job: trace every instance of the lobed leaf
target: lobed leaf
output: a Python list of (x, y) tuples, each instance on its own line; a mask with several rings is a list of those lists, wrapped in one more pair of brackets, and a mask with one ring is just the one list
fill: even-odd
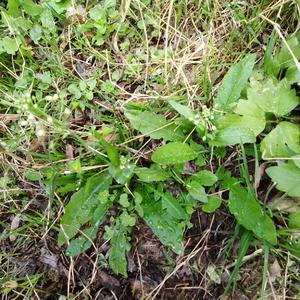
[[(165, 198), (165, 203), (163, 204), (162, 200), (155, 200), (153, 194), (144, 188), (140, 188), (138, 192), (144, 198), (140, 204), (143, 212), (141, 216), (154, 233), (164, 245), (170, 247), (176, 254), (182, 255), (184, 250), (183, 245), (183, 241), (184, 225), (179, 223), (179, 217), (183, 211), (178, 211), (172, 204), (170, 205), (170, 199), (166, 200)], [(164, 209), (164, 207), (168, 206), (168, 209)], [(171, 201), (175, 201), (175, 199)]]
[(98, 176), (94, 176), (89, 178), (84, 186), (72, 196), (69, 202), (65, 208), (65, 212), (61, 220), (60, 229), (58, 237), (58, 244), (61, 246), (75, 236), (80, 229), (81, 225), (86, 223), (92, 218), (95, 211), (97, 207), (101, 204), (99, 200), (99, 194), (104, 191), (108, 189), (111, 184), (112, 180), (110, 174), (105, 173)]
[(261, 151), (264, 158), (289, 158), (294, 154), (300, 152), (300, 130), (298, 125), (288, 122), (283, 121), (278, 124), (261, 142)]
[(299, 103), (299, 97), (297, 97), (295, 90), (291, 89), (290, 85), (286, 79), (284, 79), (277, 83), (272, 79), (268, 79), (264, 81), (251, 80), (250, 87), (247, 89), (248, 101), (255, 103), (265, 112), (269, 112), (274, 114), (277, 116), (283, 116), (287, 114), (293, 110)]

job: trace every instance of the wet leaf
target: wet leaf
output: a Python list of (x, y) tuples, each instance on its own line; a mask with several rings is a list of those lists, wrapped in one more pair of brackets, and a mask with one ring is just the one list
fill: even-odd
[(60, 229), (58, 239), (58, 244), (61, 246), (77, 234), (82, 224), (86, 223), (92, 218), (94, 213), (96, 209), (101, 203), (99, 198), (99, 194), (104, 191), (108, 189), (111, 183), (111, 176), (107, 174), (102, 174), (98, 176), (90, 177), (87, 181), (84, 187), (83, 187), (73, 195), (68, 203), (65, 208), (65, 212), (61, 220)]
[(150, 182), (163, 181), (171, 177), (171, 175), (169, 171), (160, 169), (144, 168), (136, 168), (135, 170), (135, 174), (138, 176), (141, 181), (146, 182)]
[(159, 164), (178, 164), (195, 159), (197, 155), (196, 152), (193, 151), (191, 147), (186, 144), (176, 142), (172, 143), (169, 143), (157, 149), (153, 154), (151, 158), (153, 161)]
[(153, 194), (148, 192), (146, 188), (142, 188), (137, 191), (143, 198), (141, 205), (143, 212), (141, 216), (154, 233), (164, 245), (169, 247), (176, 253), (182, 256), (183, 252), (183, 239), (184, 225), (180, 224), (178, 217), (175, 217), (170, 214), (170, 209), (163, 209), (163, 204), (161, 200), (156, 201), (153, 196)]

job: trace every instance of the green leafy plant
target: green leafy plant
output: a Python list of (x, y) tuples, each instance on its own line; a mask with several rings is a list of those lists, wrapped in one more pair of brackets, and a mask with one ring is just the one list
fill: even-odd
[[(262, 205), (251, 186), (249, 176), (239, 179), (220, 171), (215, 174), (202, 167), (202, 150), (257, 142), (260, 139), (260, 148), (263, 158), (290, 158), (299, 154), (299, 127), (289, 117), (299, 103), (299, 99), (288, 78), (278, 79), (259, 70), (253, 71), (256, 56), (251, 53), (231, 68), (225, 76), (211, 107), (200, 103), (196, 110), (173, 100), (168, 102), (170, 108), (179, 114), (170, 120), (142, 105), (125, 106), (125, 114), (135, 134), (158, 141), (160, 145), (152, 152), (150, 166), (138, 165), (132, 161), (132, 155), (122, 156), (123, 150), (109, 143), (104, 136), (94, 130), (93, 135), (106, 154), (108, 168), (102, 173), (85, 178), (80, 188), (71, 198), (65, 208), (58, 239), (60, 245), (68, 244), (67, 254), (76, 255), (90, 247), (97, 233), (98, 228), (104, 221), (109, 210), (117, 211), (116, 216), (109, 219), (110, 225), (106, 225), (104, 238), (110, 241), (109, 264), (115, 273), (127, 276), (126, 255), (130, 248), (130, 233), (138, 217), (144, 220), (161, 242), (179, 255), (184, 254), (183, 239), (184, 231), (191, 226), (189, 221), (191, 215), (197, 207), (201, 207), (204, 212), (211, 213), (220, 207), (223, 202), (218, 193), (208, 193), (217, 189), (219, 183), (221, 188), (230, 189), (228, 204), (228, 209), (247, 233), (247, 239), (255, 237), (271, 247), (277, 245), (278, 235), (274, 222)], [(299, 165), (291, 161), (267, 168), (267, 173), (277, 184), (277, 188), (293, 196), (299, 196), (297, 182), (299, 182)], [(184, 165), (193, 162), (201, 161), (195, 172), (184, 172)], [(175, 182), (177, 189), (176, 197), (168, 189), (168, 182)], [(70, 86), (69, 91), (74, 94), (85, 90), (80, 87)], [(278, 56), (283, 61), (285, 56), (281, 49)], [(194, 131), (201, 142), (195, 142)], [(243, 172), (247, 174), (247, 167)]]

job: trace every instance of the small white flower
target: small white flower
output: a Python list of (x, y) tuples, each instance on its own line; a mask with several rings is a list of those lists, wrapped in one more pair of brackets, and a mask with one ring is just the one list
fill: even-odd
[(64, 113), (66, 115), (70, 115), (71, 114), (71, 110), (69, 108), (65, 108)]
[(39, 137), (43, 137), (47, 134), (46, 133), (44, 129), (40, 129), (36, 131), (36, 136)]
[(53, 102), (54, 101), (57, 101), (59, 98), (58, 94), (54, 94), (52, 97)]
[(53, 123), (53, 118), (50, 116), (47, 117), (47, 122), (49, 123)]
[(26, 126), (28, 123), (28, 121), (26, 120), (21, 120), (20, 123), (21, 126)]

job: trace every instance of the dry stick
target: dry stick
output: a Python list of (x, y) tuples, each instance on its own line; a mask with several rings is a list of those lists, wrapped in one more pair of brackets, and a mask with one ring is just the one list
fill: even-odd
[[(261, 247), (260, 249), (259, 249), (248, 255), (243, 257), (242, 262), (243, 263), (250, 260), (255, 257), (261, 254), (262, 254), (263, 250)], [(225, 269), (229, 269), (235, 266), (237, 262), (237, 260), (235, 260), (235, 261), (229, 264), (225, 267)]]
[(286, 298), (286, 294), (287, 278), (288, 268), (290, 260), (290, 255), (288, 251), (287, 253), (287, 261), (285, 271), (284, 278), (283, 293), (283, 300), (287, 299)]
[(144, 87), (146, 90), (148, 77), (149, 59), (149, 44), (147, 31), (143, 14), (140, 4), (140, 1), (138, 1), (139, 12), (140, 12), (142, 23), (143, 21), (143, 30), (145, 35), (146, 51), (147, 52), (146, 61), (145, 76)]
[(169, 33), (169, 29), (172, 12), (173, 6), (173, 0), (170, 1), (168, 16), (166, 29), (165, 36), (165, 70), (165, 78), (167, 86), (168, 86), (168, 74), (167, 70), (168, 66), (168, 51)]

